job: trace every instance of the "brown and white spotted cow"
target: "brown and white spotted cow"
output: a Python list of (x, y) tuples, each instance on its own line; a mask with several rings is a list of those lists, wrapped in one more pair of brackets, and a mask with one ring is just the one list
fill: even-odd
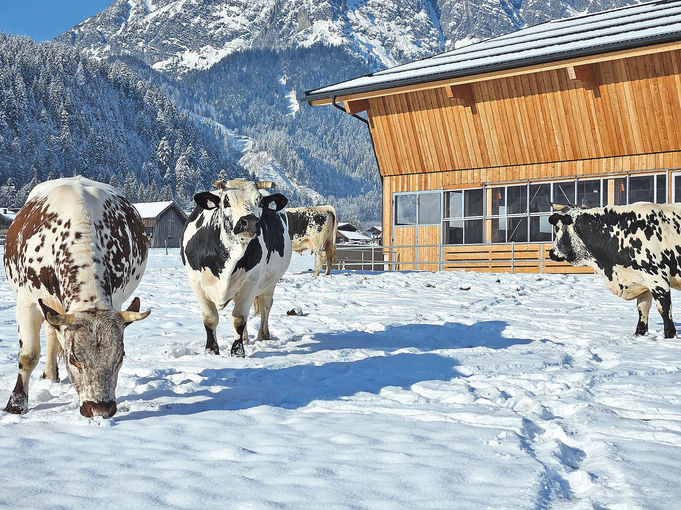
[(308, 249), (316, 256), (316, 264), (313, 276), (318, 276), (326, 258), (326, 275), (330, 274), (332, 265), (336, 259), (336, 239), (338, 223), (335, 209), (329, 205), (324, 206), (293, 208), (286, 209), (289, 227), (289, 234), (292, 244), (292, 249), (299, 254)]
[(145, 318), (150, 312), (139, 313), (139, 299), (135, 298), (127, 311), (120, 312), (122, 304), (132, 293), (141, 279), (146, 265), (147, 249), (143, 223), (134, 207), (115, 189), (108, 185), (80, 177), (74, 177), (44, 182), (35, 187), (8, 230), (4, 258), (5, 270), (9, 284), (17, 296), (16, 319), (19, 338), (19, 371), (16, 385), (4, 411), (17, 414), (27, 412), (29, 379), (40, 357), (40, 327), (44, 320), (47, 351), (44, 378), (58, 380), (57, 353), (63, 354), (69, 375), (79, 395), (81, 414), (88, 417), (96, 415), (110, 417), (116, 412), (115, 389), (124, 354), (123, 330), (131, 322)]

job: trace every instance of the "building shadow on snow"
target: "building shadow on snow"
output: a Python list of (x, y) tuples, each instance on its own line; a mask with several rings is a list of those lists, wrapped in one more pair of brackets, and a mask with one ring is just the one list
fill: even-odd
[[(463, 375), (456, 368), (459, 364), (454, 356), (428, 351), (447, 349), (461, 349), (482, 346), (493, 349), (504, 349), (515, 345), (531, 343), (528, 339), (505, 338), (501, 335), (507, 324), (498, 320), (469, 326), (453, 323), (441, 325), (424, 324), (392, 326), (381, 332), (351, 331), (317, 335), (307, 344), (302, 345), (294, 354), (306, 354), (337, 350), (349, 350), (341, 355), (344, 359), (339, 360), (337, 356), (331, 361), (319, 364), (320, 355), (302, 364), (283, 367), (205, 369), (199, 374), (203, 379), (200, 385), (206, 388), (192, 392), (175, 393), (172, 387), (167, 386), (137, 395), (128, 395), (119, 400), (120, 407), (142, 402), (148, 407), (150, 401), (161, 399), (165, 402), (157, 410), (135, 410), (117, 417), (115, 421), (134, 420), (169, 415), (189, 415), (215, 410), (239, 410), (262, 406), (269, 406), (291, 409), (304, 407), (315, 401), (337, 401), (361, 393), (378, 394), (387, 387), (410, 389), (414, 384), (426, 381), (448, 381)], [(192, 403), (184, 403), (184, 399), (192, 399)], [(283, 355), (292, 355), (291, 351), (286, 351)], [(365, 350), (353, 352), (354, 348)], [(179, 401), (172, 403), (174, 396)]]

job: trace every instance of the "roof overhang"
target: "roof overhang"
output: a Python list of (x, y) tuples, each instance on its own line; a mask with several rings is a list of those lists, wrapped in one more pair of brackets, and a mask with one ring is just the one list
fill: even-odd
[(331, 104), (335, 101), (343, 103), (420, 90), (432, 89), (446, 86), (472, 83), (583, 65), (609, 61), (681, 49), (681, 31), (645, 40), (635, 40), (628, 44), (621, 43), (599, 47), (598, 52), (590, 51), (577, 51), (557, 53), (539, 58), (512, 61), (492, 66), (481, 66), (477, 68), (470, 68), (460, 72), (433, 74), (392, 81), (387, 87), (385, 83), (355, 87), (339, 88), (332, 91), (317, 89), (305, 92), (305, 96), (299, 100), (314, 106)]

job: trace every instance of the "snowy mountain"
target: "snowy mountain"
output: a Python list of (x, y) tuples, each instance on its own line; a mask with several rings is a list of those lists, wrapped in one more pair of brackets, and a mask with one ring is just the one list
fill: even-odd
[(500, 35), (523, 27), (555, 19), (637, 3), (638, 0), (327, 0), (232, 0), (210, 1), (175, 0), (117, 0), (100, 14), (83, 22), (57, 39), (83, 49), (91, 56), (102, 58), (114, 55), (128, 54), (144, 61), (154, 69), (178, 76), (190, 70), (207, 69), (228, 55), (249, 49), (277, 50), (309, 47), (318, 43), (342, 47), (375, 66), (385, 67), (431, 55), (454, 45)]
[[(283, 173), (284, 180), (294, 185), (293, 204), (299, 205), (321, 201), (333, 203), (347, 221), (380, 219), (380, 181), (366, 128), (357, 121), (329, 108), (298, 108), (294, 101), (303, 91), (444, 51), (448, 48), (499, 35), (545, 21), (632, 4), (639, 0), (253, 0), (117, 0), (97, 16), (90, 18), (57, 38), (98, 59), (124, 59), (127, 65), (158, 84), (181, 109), (200, 118), (209, 118), (237, 136), (247, 136), (256, 155), (243, 159), (253, 170), (262, 164)], [(229, 146), (229, 141), (215, 129), (216, 136)]]

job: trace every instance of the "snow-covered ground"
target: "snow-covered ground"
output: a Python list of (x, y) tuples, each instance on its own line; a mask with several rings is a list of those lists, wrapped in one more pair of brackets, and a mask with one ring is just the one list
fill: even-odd
[[(138, 294), (152, 315), (126, 329), (126, 354), (117, 389), (118, 413), (111, 419), (88, 420), (79, 415), (76, 391), (66, 379), (57, 384), (41, 380), (42, 362), (33, 373), (28, 414), (19, 416), (0, 413), (0, 507), (5, 508), (420, 508), (674, 508), (681, 498), (681, 339), (664, 340), (659, 315), (651, 311), (651, 335), (634, 339), (635, 306), (608, 294), (598, 277), (454, 273), (340, 273), (314, 278), (306, 270), (313, 259), (294, 255), (292, 267), (277, 288), (270, 326), (275, 340), (247, 345), (247, 359), (204, 355), (204, 329), (177, 252), (153, 250)], [(3, 276), (0, 282), (0, 396), (3, 406), (16, 381), (17, 347), (14, 319), (14, 299)], [(222, 353), (228, 353), (232, 334), (228, 319), (218, 328)], [(248, 320), (252, 339), (260, 318)], [(304, 316), (288, 316), (285, 311), (299, 307)]]

